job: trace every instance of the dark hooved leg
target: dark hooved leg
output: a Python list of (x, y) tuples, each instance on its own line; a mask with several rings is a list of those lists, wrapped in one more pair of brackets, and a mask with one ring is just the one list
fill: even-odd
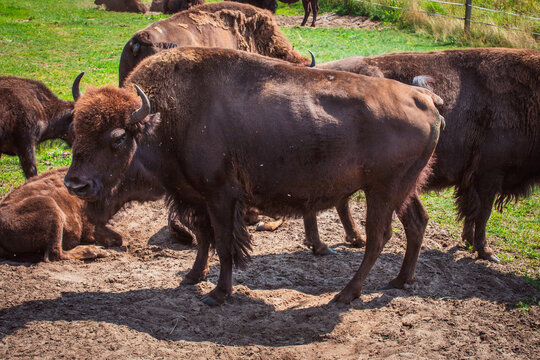
[(475, 232), (475, 226), (474, 221), (475, 220), (470, 217), (466, 216), (464, 222), (461, 237), (465, 244), (473, 246), (474, 242)]
[(403, 263), (400, 271), (397, 277), (390, 282), (390, 285), (395, 288), (403, 288), (407, 284), (413, 284), (416, 280), (414, 274), (423, 239), (424, 234), (429, 218), (417, 194), (415, 194), (410, 200), (406, 208), (399, 213), (398, 216), (404, 227), (407, 241), (407, 247)]
[(37, 175), (37, 170), (36, 166), (35, 153), (34, 146), (29, 145), (25, 148), (22, 146), (18, 154), (23, 172), (26, 178), (29, 178)]
[(242, 221), (243, 226), (243, 218), (237, 219), (235, 215), (236, 211), (237, 201), (233, 195), (223, 192), (215, 198), (207, 205), (211, 223), (213, 229), (216, 249), (220, 262), (220, 271), (217, 285), (212, 291), (204, 296), (202, 301), (209, 306), (214, 306), (222, 304), (232, 293), (233, 286), (232, 281), (232, 273), (233, 259), (232, 252), (235, 221)]
[(306, 23), (311, 12), (311, 7), (310, 0), (302, 0), (302, 4), (304, 9), (304, 16), (301, 26), (304, 26)]
[(390, 238), (392, 233), (391, 226), (393, 207), (389, 206), (389, 202), (386, 196), (378, 195), (370, 192), (366, 192), (367, 206), (366, 232), (367, 236), (365, 255), (358, 270), (351, 280), (341, 292), (337, 294), (333, 301), (344, 303), (349, 303), (356, 298), (360, 297), (362, 288), (366, 278), (382, 251), (386, 243)]
[(474, 250), (478, 252), (478, 258), (498, 262), (501, 261), (487, 245), (485, 234), (486, 232), (486, 226), (491, 214), (494, 198), (495, 200), (496, 193), (494, 189), (488, 189), (484, 187), (479, 192), (481, 204), (475, 220), (474, 245)]
[(311, 247), (314, 254), (319, 256), (326, 255), (331, 255), (337, 253), (331, 249), (324, 243), (320, 241), (317, 222), (316, 213), (314, 212), (306, 212), (303, 217), (305, 230), (306, 241), (305, 242), (307, 246)]
[(195, 235), (197, 239), (197, 255), (193, 267), (186, 275), (182, 283), (185, 284), (195, 284), (205, 279), (209, 272), (208, 262), (210, 245), (214, 240), (214, 235), (208, 214), (203, 213), (197, 215), (199, 221), (197, 225), (194, 229)]
[(311, 27), (315, 27), (316, 20), (317, 18), (319, 8), (318, 1), (319, 0), (311, 0), (312, 7), (311, 5), (311, 7), (313, 11), (313, 20), (311, 26)]
[(356, 226), (352, 217), (350, 213), (349, 204), (349, 198), (342, 199), (337, 205), (336, 209), (346, 233), (346, 237), (345, 241), (350, 243), (353, 247), (361, 247), (365, 246), (365, 242), (362, 236)]
[(168, 227), (170, 235), (177, 241), (183, 244), (188, 245), (192, 245), (195, 236), (192, 231), (188, 229), (185, 225), (180, 222), (177, 215), (173, 210), (169, 210), (168, 223)]

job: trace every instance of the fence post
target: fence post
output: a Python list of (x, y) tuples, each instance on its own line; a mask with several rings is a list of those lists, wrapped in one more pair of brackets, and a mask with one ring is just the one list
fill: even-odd
[(465, 5), (465, 20), (464, 31), (466, 36), (469, 35), (470, 31), (471, 14), (472, 10), (472, 0), (466, 0)]

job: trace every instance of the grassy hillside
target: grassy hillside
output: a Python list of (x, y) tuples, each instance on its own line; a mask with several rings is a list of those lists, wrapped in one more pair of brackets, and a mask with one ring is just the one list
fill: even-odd
[[(1, 0), (0, 5), (0, 75), (14, 75), (37, 79), (43, 82), (62, 98), (67, 99), (71, 97), (70, 89), (74, 78), (81, 71), (85, 71), (82, 88), (90, 85), (117, 84), (119, 55), (125, 43), (135, 31), (165, 16), (106, 12), (94, 5), (92, 0)], [(449, 44), (436, 42), (432, 37), (391, 28), (369, 30), (353, 29), (289, 28), (282, 30), (299, 51), (307, 55), (308, 48), (315, 53), (319, 62), (323, 62), (354, 55), (371, 55), (395, 51), (423, 51), (448, 48)], [(490, 242), (495, 244), (503, 261), (510, 263), (522, 274), (538, 279), (540, 264), (540, 191), (537, 190), (532, 197), (517, 204), (508, 206), (503, 214), (494, 213), (488, 227), (488, 235)], [(457, 239), (461, 226), (456, 222), (451, 190), (437, 194), (426, 194), (424, 199), (432, 219), (444, 225)], [(44, 143), (38, 151), (38, 172), (60, 166), (68, 166), (70, 162), (70, 150), (59, 141)], [(3, 155), (0, 161), (0, 197), (24, 181), (17, 158)], [(281, 4), (279, 12), (298, 11), (298, 3), (292, 9)]]

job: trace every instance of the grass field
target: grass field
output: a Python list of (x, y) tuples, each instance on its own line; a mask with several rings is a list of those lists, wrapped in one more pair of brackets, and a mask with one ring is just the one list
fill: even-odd
[[(135, 31), (165, 16), (106, 12), (96, 7), (91, 0), (3, 0), (0, 4), (0, 75), (14, 75), (41, 80), (63, 99), (71, 99), (70, 89), (74, 78), (80, 71), (85, 71), (82, 88), (90, 85), (117, 84), (119, 55), (125, 43)], [(287, 28), (282, 30), (299, 51), (306, 54), (308, 49), (316, 53), (319, 63), (355, 55), (370, 55), (395, 51), (423, 51), (448, 48), (448, 44), (439, 43), (424, 35), (405, 32), (394, 28), (386, 28), (370, 30), (352, 29)], [(516, 272), (529, 277), (538, 284), (540, 273), (540, 193), (538, 188), (530, 198), (508, 206), (502, 214), (494, 212), (488, 226), (488, 238), (504, 262), (509, 263)], [(423, 198), (432, 220), (444, 225), (458, 239), (461, 224), (456, 222), (451, 190), (440, 193), (426, 194)], [(70, 165), (70, 150), (58, 140), (42, 144), (37, 153), (39, 172), (55, 167)], [(16, 158), (3, 155), (0, 161), (0, 198), (24, 180)], [(280, 4), (279, 13), (299, 11)]]

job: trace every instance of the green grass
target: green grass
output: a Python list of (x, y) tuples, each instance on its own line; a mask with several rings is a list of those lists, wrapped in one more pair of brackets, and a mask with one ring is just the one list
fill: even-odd
[[(93, 5), (93, 0), (1, 0), (0, 5), (0, 75), (14, 75), (37, 79), (43, 82), (62, 98), (70, 100), (72, 79), (81, 71), (86, 71), (82, 84), (82, 89), (89, 85), (117, 84), (119, 55), (125, 43), (135, 31), (165, 16), (106, 12)], [(391, 28), (369, 30), (361, 29), (343, 29), (299, 28), (295, 27), (282, 30), (302, 54), (307, 54), (307, 49), (315, 52), (318, 63), (356, 55), (371, 55), (395, 51), (424, 51), (449, 48), (449, 44), (435, 41), (432, 37)], [(536, 190), (530, 198), (508, 206), (502, 214), (494, 212), (488, 226), (488, 238), (505, 262), (537, 286), (539, 281), (539, 228), (540, 190)], [(447, 228), (455, 238), (459, 238), (462, 225), (455, 221), (455, 211), (451, 189), (437, 194), (425, 194), (423, 199), (432, 220)], [(37, 152), (38, 171), (42, 172), (54, 167), (68, 166), (70, 162), (70, 151), (60, 140), (41, 144)], [(3, 155), (0, 161), (0, 198), (24, 181), (17, 158)], [(304, 13), (299, 2), (291, 6), (280, 3), (278, 13), (300, 15)]]

